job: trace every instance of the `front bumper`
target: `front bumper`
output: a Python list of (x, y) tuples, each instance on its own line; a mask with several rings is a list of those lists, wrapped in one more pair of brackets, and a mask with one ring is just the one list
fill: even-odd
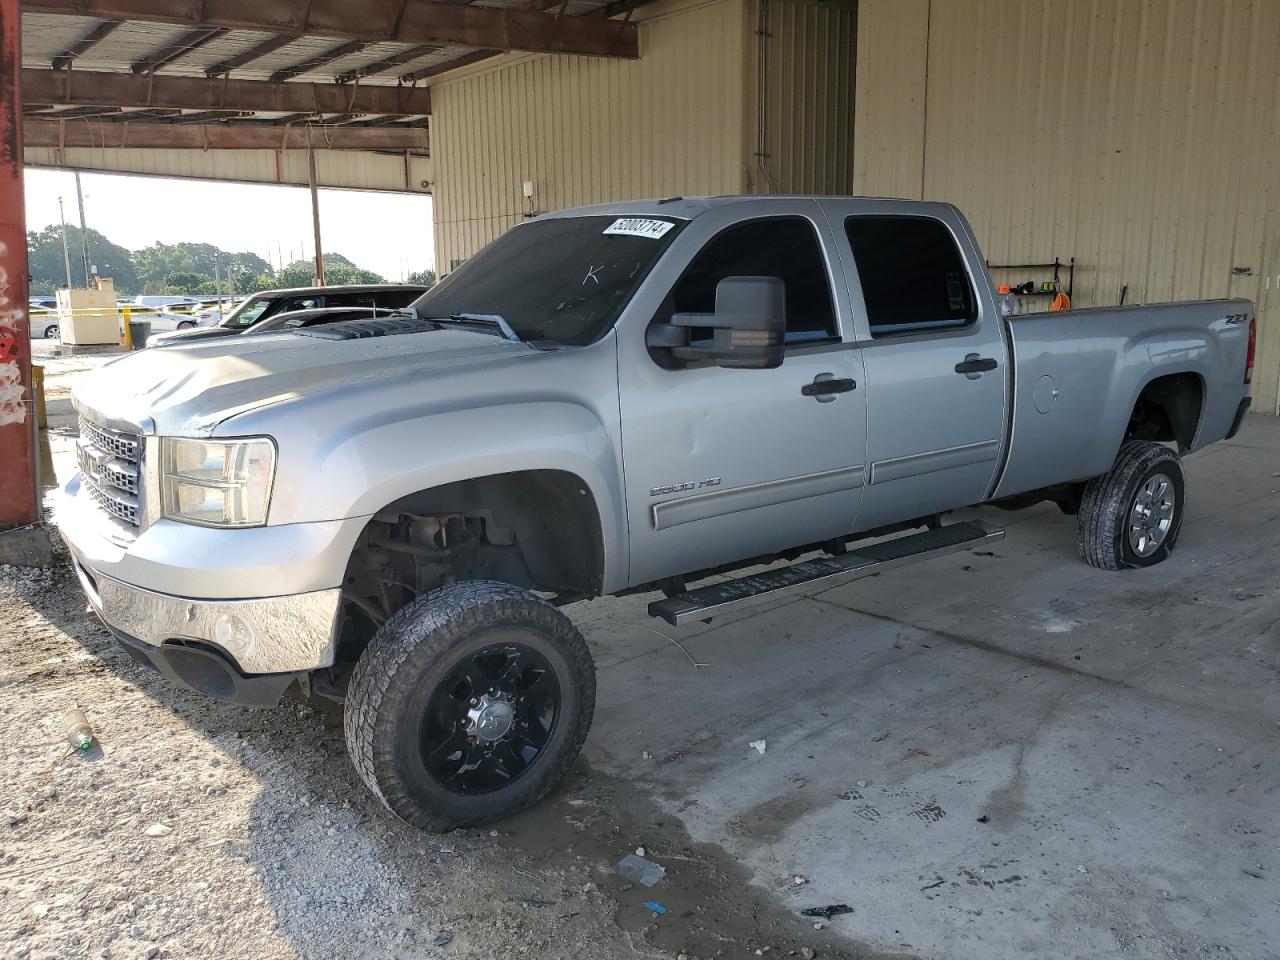
[(347, 559), (367, 518), (243, 529), (209, 529), (162, 519), (131, 531), (112, 521), (93, 503), (78, 475), (63, 490), (54, 505), (54, 520), (75, 562), (76, 571), (93, 610), (129, 652), (175, 682), (215, 697), (260, 705), (273, 700), (296, 676), (333, 665), (342, 581)]
[(121, 634), (145, 648), (200, 645), (223, 654), (241, 675), (308, 671), (333, 664), (334, 636), (341, 591), (337, 588), (295, 595), (238, 600), (204, 600), (168, 595), (125, 584), (90, 569), (72, 547), (76, 573), (93, 610), (117, 636)]
[(220, 653), (195, 647), (175, 644), (151, 647), (108, 625), (108, 629), (126, 652), (139, 663), (163, 676), (173, 684), (214, 698), (254, 707), (276, 707), (286, 689), (294, 682), (305, 676), (305, 672), (264, 674), (249, 676), (240, 673)]

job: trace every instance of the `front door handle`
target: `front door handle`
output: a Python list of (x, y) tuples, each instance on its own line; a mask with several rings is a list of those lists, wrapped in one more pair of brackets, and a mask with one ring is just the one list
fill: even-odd
[(955, 365), (955, 372), (966, 375), (970, 379), (978, 379), (983, 372), (987, 372), (997, 368), (998, 363), (995, 359), (982, 357), (977, 353), (967, 354), (965, 360)]
[(820, 374), (810, 383), (803, 385), (801, 391), (802, 395), (816, 398), (821, 402), (829, 402), (835, 399), (835, 394), (844, 393), (856, 389), (856, 382), (852, 379), (834, 379), (831, 374)]

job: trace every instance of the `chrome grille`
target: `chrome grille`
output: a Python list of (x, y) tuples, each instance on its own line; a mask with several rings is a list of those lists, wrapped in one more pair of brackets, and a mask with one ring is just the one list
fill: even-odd
[(107, 429), (82, 418), (79, 422), (80, 438), (77, 442), (77, 456), (86, 489), (95, 503), (111, 517), (132, 527), (141, 527), (143, 515), (141, 496), (141, 442), (138, 436)]
[(102, 451), (109, 452), (118, 458), (136, 464), (140, 461), (140, 444), (137, 436), (107, 430), (83, 418), (79, 418), (79, 427), (81, 440), (90, 443)]

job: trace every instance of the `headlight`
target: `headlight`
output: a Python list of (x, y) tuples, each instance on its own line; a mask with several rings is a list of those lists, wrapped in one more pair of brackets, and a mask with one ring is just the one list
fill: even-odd
[(201, 440), (161, 438), (161, 488), (162, 514), (167, 518), (207, 526), (262, 526), (266, 521), (274, 473), (275, 445), (269, 437), (229, 440)]

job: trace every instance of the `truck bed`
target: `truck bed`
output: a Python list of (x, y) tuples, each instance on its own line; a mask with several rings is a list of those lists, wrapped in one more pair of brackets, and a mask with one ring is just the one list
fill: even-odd
[(1069, 480), (1084, 480), (1104, 473), (1112, 463), (1139, 395), (1155, 378), (1183, 374), (1197, 377), (1202, 387), (1202, 407), (1195, 434), (1184, 453), (1227, 436), (1247, 387), (1243, 382), (1252, 304), (1239, 298), (1160, 304), (1088, 308), (1063, 312), (1024, 314), (1008, 318), (1005, 325), (1012, 359), (1013, 391), (1009, 452), (994, 497), (1001, 498)]

